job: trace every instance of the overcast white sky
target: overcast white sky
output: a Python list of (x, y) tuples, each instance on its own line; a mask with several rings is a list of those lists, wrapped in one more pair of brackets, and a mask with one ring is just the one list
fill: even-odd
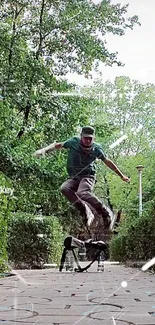
[[(128, 16), (138, 15), (141, 26), (137, 26), (132, 30), (127, 30), (124, 36), (121, 37), (110, 34), (106, 37), (108, 47), (112, 52), (118, 51), (118, 59), (124, 63), (125, 63), (125, 67), (105, 67), (103, 63), (101, 66), (102, 76), (103, 80), (108, 80), (106, 79), (114, 80), (116, 76), (120, 76), (124, 75), (128, 76), (132, 79), (136, 79), (143, 83), (151, 82), (155, 84), (155, 0), (112, 0), (112, 3), (120, 3), (123, 5), (129, 3), (128, 12)], [(84, 84), (92, 83), (92, 80), (87, 80), (83, 77), (76, 75), (69, 75), (69, 80), (81, 85)], [(94, 2), (100, 2), (100, 0), (94, 0)], [(96, 76), (94, 73), (94, 77)]]

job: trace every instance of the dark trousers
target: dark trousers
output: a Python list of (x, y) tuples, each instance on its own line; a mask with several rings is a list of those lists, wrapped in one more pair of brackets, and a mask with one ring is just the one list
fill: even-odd
[(109, 216), (109, 214), (105, 208), (103, 207), (102, 203), (92, 192), (95, 182), (96, 181), (92, 178), (88, 177), (85, 177), (81, 179), (69, 179), (62, 184), (61, 189), (62, 194), (80, 211), (83, 212), (84, 202), (88, 203), (96, 210), (99, 215), (101, 214), (105, 216), (108, 214)]

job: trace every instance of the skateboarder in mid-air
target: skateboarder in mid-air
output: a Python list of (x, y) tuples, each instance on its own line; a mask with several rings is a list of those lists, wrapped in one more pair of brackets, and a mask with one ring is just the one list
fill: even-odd
[(86, 203), (87, 203), (95, 209), (98, 215), (102, 216), (105, 229), (109, 228), (111, 223), (111, 219), (109, 213), (102, 203), (92, 192), (95, 182), (96, 173), (95, 170), (95, 160), (98, 159), (102, 160), (106, 166), (107, 166), (119, 176), (120, 176), (123, 181), (129, 182), (129, 178), (123, 174), (118, 168), (111, 160), (107, 158), (102, 149), (100, 145), (94, 142), (95, 136), (95, 131), (93, 127), (89, 126), (84, 126), (82, 129), (80, 138), (76, 136), (74, 136), (62, 143), (53, 143), (46, 147), (38, 150), (34, 154), (35, 157), (39, 157), (43, 155), (59, 149), (68, 149), (67, 170), (69, 177), (61, 186), (61, 191), (64, 196), (79, 210), (83, 217), (86, 225), (89, 226), (93, 222), (94, 216)]

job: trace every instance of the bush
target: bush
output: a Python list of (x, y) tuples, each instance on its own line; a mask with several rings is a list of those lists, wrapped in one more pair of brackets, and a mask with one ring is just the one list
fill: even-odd
[(133, 224), (131, 224), (131, 219), (127, 227), (127, 222), (121, 224), (120, 230), (116, 236), (112, 238), (110, 245), (110, 250), (111, 258), (124, 262), (122, 261), (132, 260), (133, 262), (137, 261), (147, 261), (155, 256), (155, 216), (151, 213), (149, 216), (148, 213), (142, 216), (137, 218), (133, 220)]
[[(64, 238), (60, 224), (57, 218), (52, 216), (45, 217), (30, 215), (32, 214), (24, 214), (23, 212), (13, 214), (9, 221), (8, 228), (8, 251), (9, 261), (13, 264), (15, 268), (42, 268), (44, 263), (59, 263), (61, 255), (62, 249), (62, 243)], [(42, 237), (37, 235), (44, 235)]]
[(126, 237), (121, 234), (122, 235), (118, 235), (111, 240), (110, 245), (110, 259), (112, 260), (121, 261), (119, 262), (124, 262), (126, 259)]
[(8, 270), (8, 266), (7, 243), (7, 221), (10, 215), (10, 213), (12, 206), (12, 201), (13, 203), (12, 196), (12, 191), (10, 182), (6, 178), (3, 173), (0, 173), (0, 272), (3, 272)]
[[(8, 257), (7, 254), (7, 222), (1, 214), (0, 215), (0, 272), (3, 272), (7, 270), (8, 269), (7, 264)], [(2, 201), (1, 199), (0, 201)]]

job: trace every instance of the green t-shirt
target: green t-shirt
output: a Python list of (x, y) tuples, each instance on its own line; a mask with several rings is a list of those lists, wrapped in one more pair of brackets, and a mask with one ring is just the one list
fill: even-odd
[(94, 176), (95, 174), (95, 161), (97, 158), (102, 160), (103, 161), (104, 161), (106, 157), (100, 145), (96, 143), (93, 143), (92, 148), (88, 153), (84, 151), (81, 147), (80, 142), (80, 138), (76, 137), (73, 137), (64, 142), (63, 146), (65, 149), (69, 149), (67, 163), (67, 171), (70, 177), (73, 178), (79, 177)]

